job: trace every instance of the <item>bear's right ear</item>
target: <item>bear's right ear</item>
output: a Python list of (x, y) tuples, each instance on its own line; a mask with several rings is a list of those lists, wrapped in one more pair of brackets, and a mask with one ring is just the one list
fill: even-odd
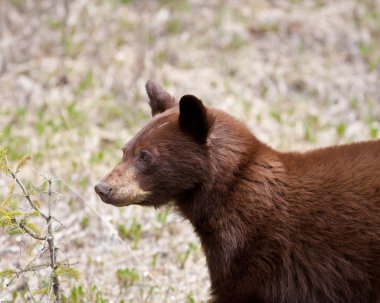
[(175, 99), (159, 85), (155, 82), (151, 80), (148, 80), (145, 86), (147, 94), (148, 94), (150, 102), (149, 103), (151, 108), (152, 116), (154, 116), (157, 114), (161, 113), (170, 108), (175, 106)]
[(182, 130), (186, 133), (192, 137), (197, 141), (202, 144), (206, 143), (210, 127), (210, 121), (209, 121), (206, 107), (203, 104), (201, 100), (196, 97), (192, 95), (186, 95), (181, 98), (179, 104), (180, 110), (179, 119), (179, 123)]

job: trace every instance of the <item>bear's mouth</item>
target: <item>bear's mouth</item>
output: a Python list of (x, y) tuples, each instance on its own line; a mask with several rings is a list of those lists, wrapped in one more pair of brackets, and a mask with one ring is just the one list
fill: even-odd
[(104, 197), (99, 195), (100, 198), (104, 203), (112, 205), (116, 205), (119, 204), (117, 201), (109, 197)]
[(106, 204), (118, 207), (122, 207), (130, 205), (131, 204), (126, 204), (122, 202), (124, 201), (113, 200), (101, 198), (102, 201)]
[(99, 196), (104, 203), (118, 207), (143, 204), (146, 199), (150, 196), (150, 192), (145, 192), (147, 191), (136, 193), (137, 192), (132, 192), (127, 195), (123, 194), (122, 195), (123, 191), (120, 193), (111, 193), (110, 195), (106, 196), (99, 195)]

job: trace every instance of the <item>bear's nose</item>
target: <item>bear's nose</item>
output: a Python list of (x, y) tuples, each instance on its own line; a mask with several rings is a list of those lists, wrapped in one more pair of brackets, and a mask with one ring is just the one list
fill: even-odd
[(103, 182), (99, 182), (94, 188), (97, 194), (102, 197), (108, 197), (112, 189), (109, 185)]

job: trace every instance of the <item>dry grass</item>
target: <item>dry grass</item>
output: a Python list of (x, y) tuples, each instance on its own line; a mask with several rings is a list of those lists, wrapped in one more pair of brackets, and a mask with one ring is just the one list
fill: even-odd
[[(64, 225), (57, 238), (61, 251), (82, 273), (80, 282), (65, 284), (65, 293), (68, 297), (72, 288), (82, 286), (87, 302), (179, 302), (199, 302), (207, 300), (208, 277), (204, 259), (199, 244), (188, 223), (173, 214), (135, 206), (119, 209), (102, 204), (95, 196), (92, 187), (121, 157), (120, 148), (150, 116), (144, 89), (145, 80), (152, 78), (161, 83), (178, 97), (186, 93), (193, 93), (209, 105), (224, 109), (245, 121), (260, 139), (281, 150), (321, 146), (380, 137), (380, 4), (378, 0), (336, 1), (263, 1), (174, 1), (82, 0), (74, 1), (6, 0), (0, 2), (0, 128), (4, 135), (1, 144), (8, 148), (11, 161), (29, 153), (33, 159), (32, 165), (24, 169), (22, 178), (38, 183), (38, 176), (47, 172), (59, 180), (54, 185), (62, 195), (55, 207), (56, 215)], [(19, 241), (1, 234), (0, 268), (24, 263), (28, 260), (19, 251)], [(41, 284), (41, 277), (35, 276), (18, 283), (33, 290)], [(140, 276), (127, 283), (121, 282), (125, 276), (130, 277), (129, 269)], [(0, 301), (9, 298), (12, 288), (0, 291)], [(0, 178), (0, 186), (5, 185), (5, 180)]]

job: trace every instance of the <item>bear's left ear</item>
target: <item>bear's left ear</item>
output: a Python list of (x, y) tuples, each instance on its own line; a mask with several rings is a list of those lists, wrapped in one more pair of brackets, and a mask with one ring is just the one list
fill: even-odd
[(175, 106), (176, 103), (174, 98), (158, 84), (154, 81), (150, 80), (148, 80), (145, 86), (150, 102), (149, 103), (151, 108), (152, 116), (154, 116), (157, 114), (161, 113), (170, 108)]
[(210, 122), (208, 120), (207, 110), (200, 99), (192, 95), (186, 95), (181, 98), (179, 105), (180, 110), (179, 119), (179, 123), (182, 130), (189, 135), (202, 144), (206, 143), (209, 130), (210, 126)]

